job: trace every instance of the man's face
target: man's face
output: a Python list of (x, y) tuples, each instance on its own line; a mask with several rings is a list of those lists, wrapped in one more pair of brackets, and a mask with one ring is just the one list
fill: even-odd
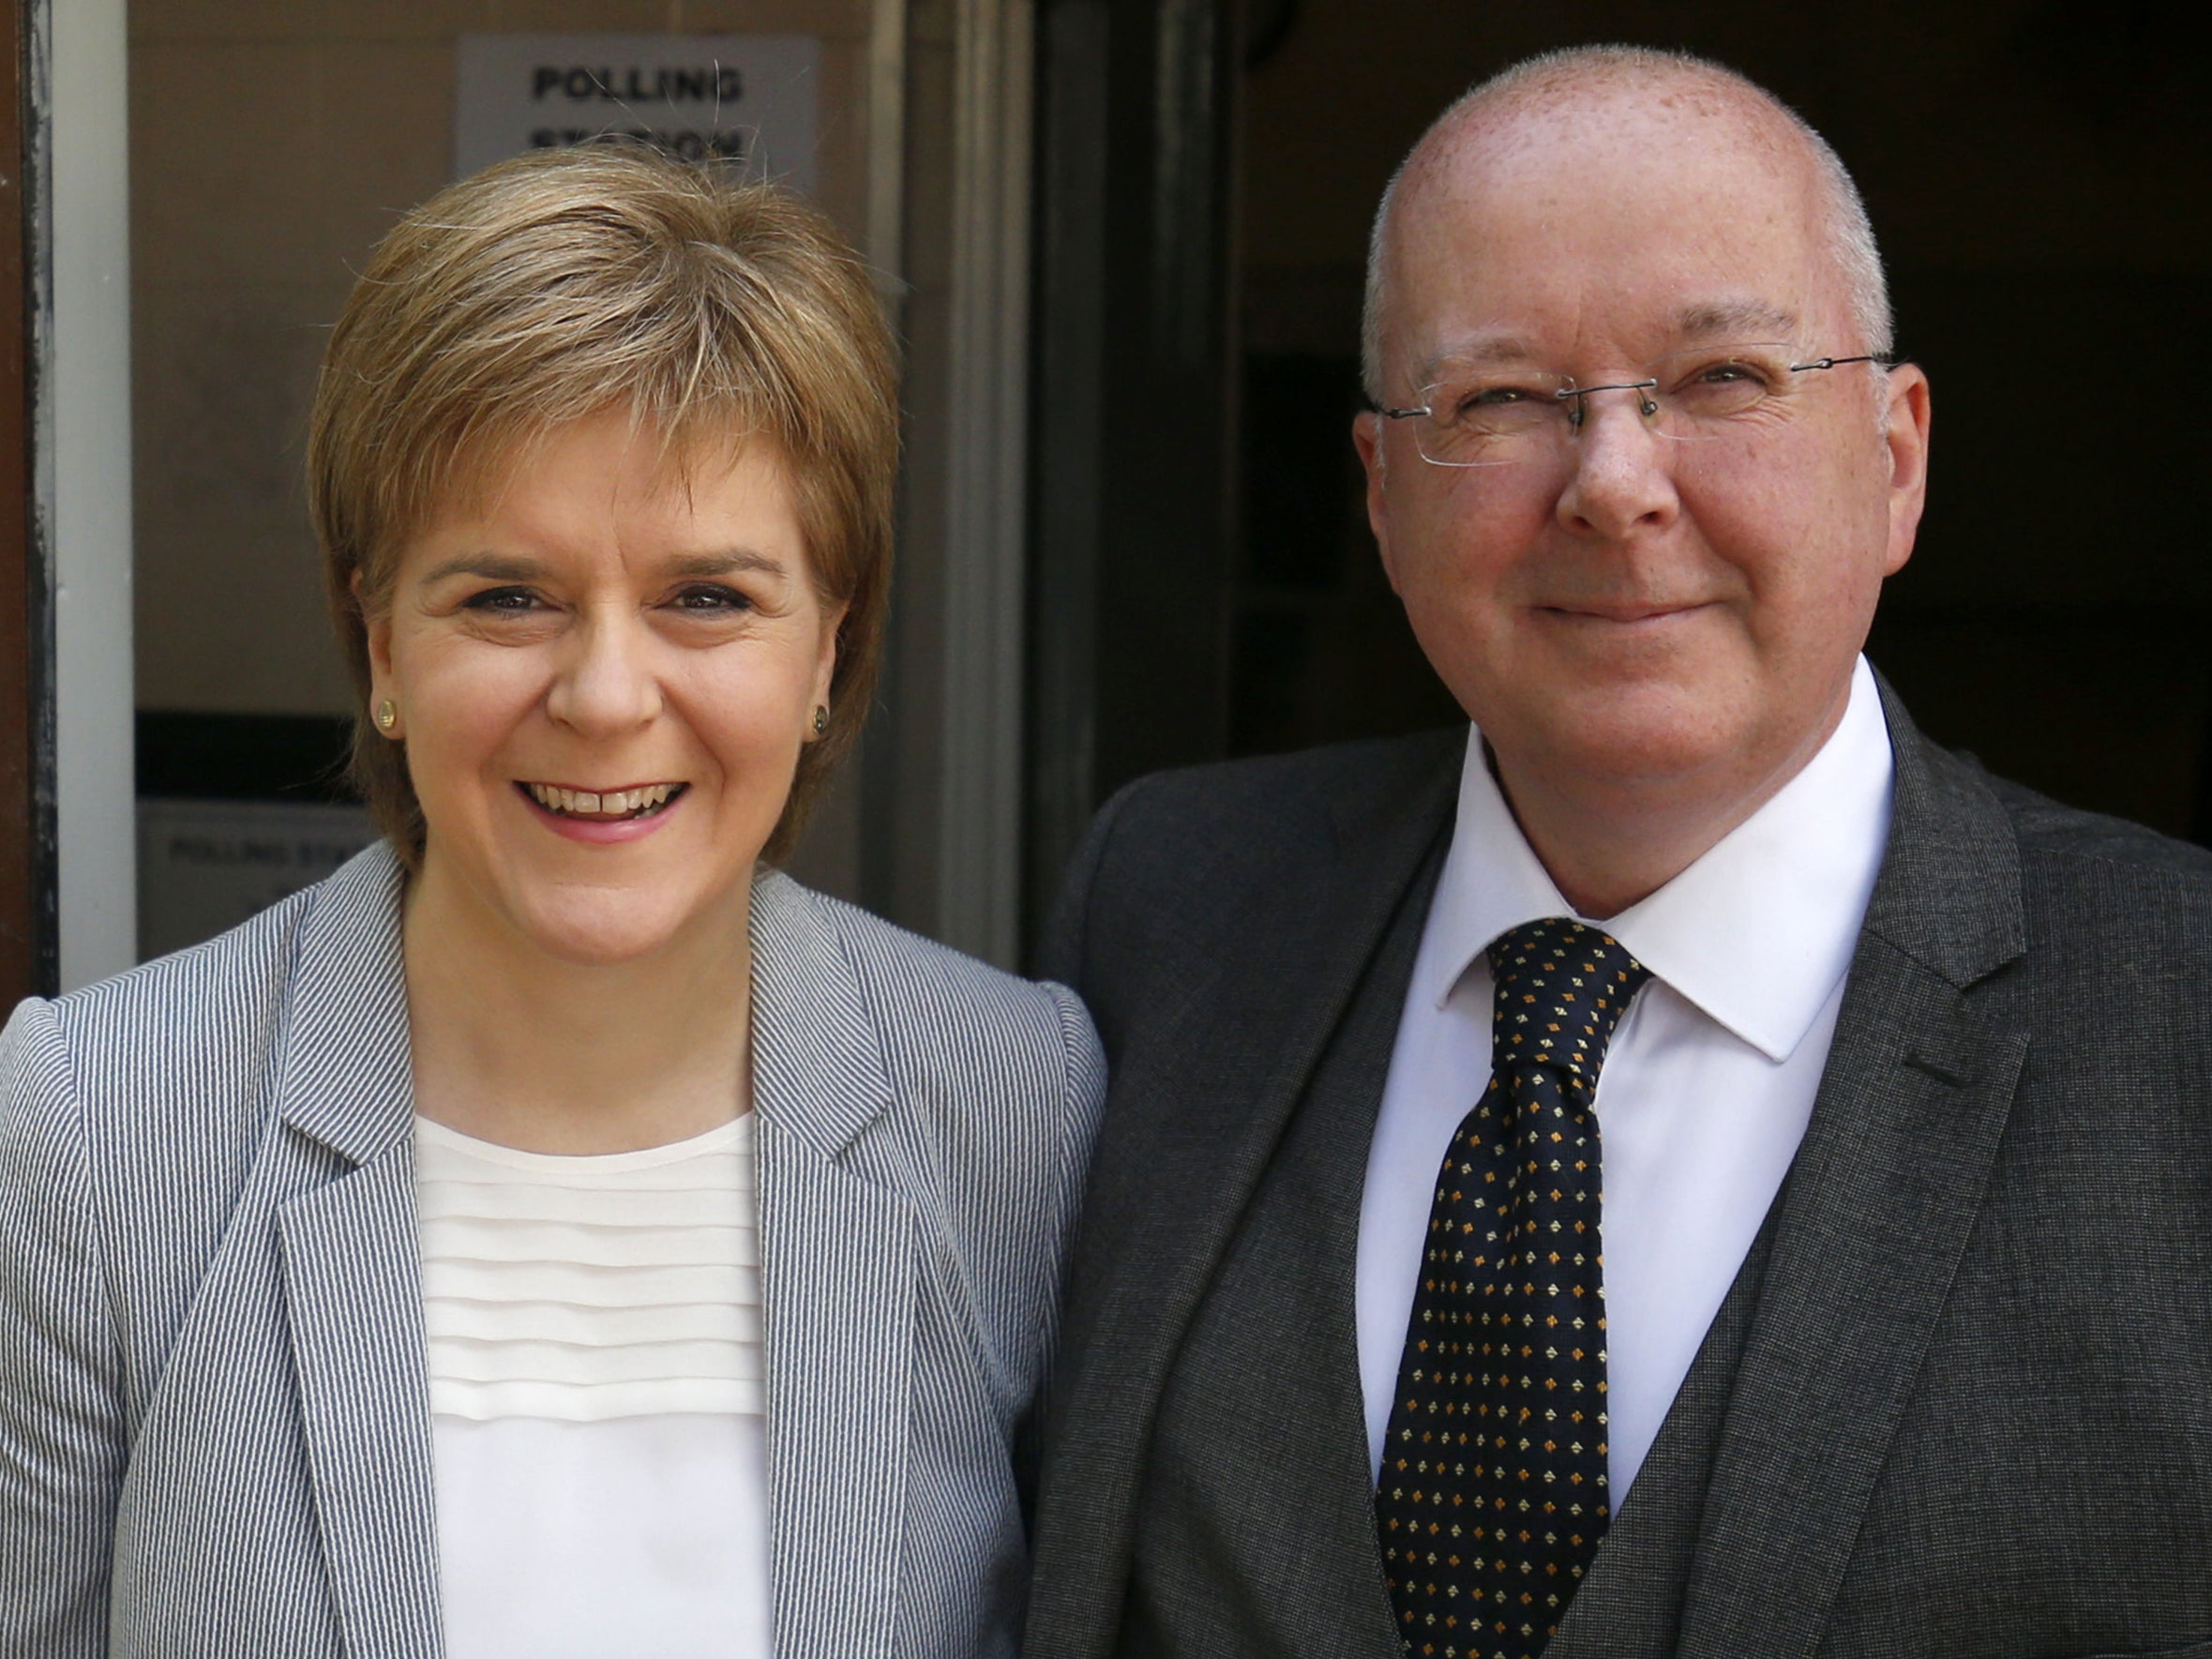
[[(1908, 557), (1920, 505), (1928, 399), (1919, 371), (1857, 365), (1787, 377), (1787, 418), (1751, 420), (1714, 442), (1676, 442), (1644, 420), (1633, 391), (1588, 396), (1579, 431), (1510, 464), (1450, 468), (1423, 460), (1410, 423), (1362, 416), (1355, 432), (1368, 474), (1370, 516), (1391, 580), (1432, 663), (1491, 743), (1509, 784), (1543, 777), (1566, 791), (1709, 792), (1713, 802), (1760, 798), (1801, 765), (1839, 719), (1882, 581)], [(1638, 380), (1648, 365), (1689, 347), (1788, 341), (1812, 358), (1865, 352), (1825, 245), (1810, 168), (1793, 147), (1753, 143), (1743, 121), (1674, 111), (1648, 95), (1593, 98), (1569, 117), (1524, 113), (1409, 178), (1398, 208), (1384, 340), (1385, 402), (1400, 407), (1469, 360), (1566, 374), (1585, 387)]]

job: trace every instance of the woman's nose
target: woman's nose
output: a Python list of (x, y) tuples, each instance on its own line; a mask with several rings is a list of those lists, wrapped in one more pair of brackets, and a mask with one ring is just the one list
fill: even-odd
[(661, 710), (660, 686), (654, 665), (650, 628), (634, 612), (623, 615), (604, 613), (588, 614), (564, 643), (564, 659), (548, 693), (547, 711), (555, 721), (593, 735), (622, 732), (650, 722)]

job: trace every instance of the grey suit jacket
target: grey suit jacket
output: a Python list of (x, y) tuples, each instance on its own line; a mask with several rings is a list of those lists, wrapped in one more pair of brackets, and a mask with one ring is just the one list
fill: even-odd
[[(2212, 1657), (2212, 857), (2134, 827), (2056, 807), (1926, 744), (1885, 690), (1897, 762), (1893, 827), (1810, 1127), (1785, 1183), (1557, 1639), (1550, 1659), (1924, 1655), (1931, 1659), (2040, 1659), (2116, 1653)], [(1076, 863), (1046, 966), (1088, 999), (1114, 1074), (1078, 1248), (1046, 1449), (1027, 1653), (1035, 1659), (1135, 1654), (1392, 1659), (1400, 1647), (1380, 1578), (1355, 1351), (1352, 1260), (1366, 1146), (1465, 750), (1461, 732), (1156, 777), (1110, 804)]]
[[(381, 847), (225, 938), (55, 1002), (26, 1002), (0, 1041), (0, 1652), (8, 1655), (437, 1655), (442, 1645), (396, 861)], [(1051, 1348), (1061, 1262), (1105, 1081), (1090, 1021), (1067, 992), (1016, 981), (769, 873), (755, 884), (754, 1021), (775, 1631), (778, 1659), (1011, 1653), (1019, 1623), (1029, 1554), (1014, 1447)]]

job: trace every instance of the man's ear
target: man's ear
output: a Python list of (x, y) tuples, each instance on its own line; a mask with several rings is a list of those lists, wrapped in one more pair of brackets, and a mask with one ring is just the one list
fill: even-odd
[(1888, 497), (1889, 533), (1883, 574), (1887, 577), (1902, 569), (1911, 555), (1925, 503), (1931, 417), (1931, 389), (1927, 374), (1917, 366), (1906, 362), (1888, 370), (1885, 391), (1888, 400), (1885, 442), (1890, 468)]
[(1366, 478), (1365, 497), (1367, 516), (1387, 578), (1395, 593), (1399, 587), (1392, 551), (1385, 485), (1386, 462), (1383, 445), (1384, 431), (1381, 415), (1367, 410), (1355, 416), (1351, 434)]

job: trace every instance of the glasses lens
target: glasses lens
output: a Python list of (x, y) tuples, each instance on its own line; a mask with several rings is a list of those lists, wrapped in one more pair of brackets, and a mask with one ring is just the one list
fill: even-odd
[(1567, 434), (1570, 414), (1560, 393), (1570, 383), (1561, 375), (1515, 370), (1467, 375), (1432, 385), (1422, 390), (1419, 402), (1427, 412), (1414, 420), (1418, 446), (1423, 458), (1437, 464), (1457, 466), (1509, 464), (1527, 458), (1544, 445)]
[(1695, 441), (1745, 434), (1766, 418), (1782, 413), (1795, 390), (1789, 367), (1797, 359), (1792, 347), (1782, 344), (1723, 345), (1668, 355), (1653, 365), (1648, 373), (1658, 383), (1650, 394), (1660, 409), (1654, 422), (1663, 436)]

